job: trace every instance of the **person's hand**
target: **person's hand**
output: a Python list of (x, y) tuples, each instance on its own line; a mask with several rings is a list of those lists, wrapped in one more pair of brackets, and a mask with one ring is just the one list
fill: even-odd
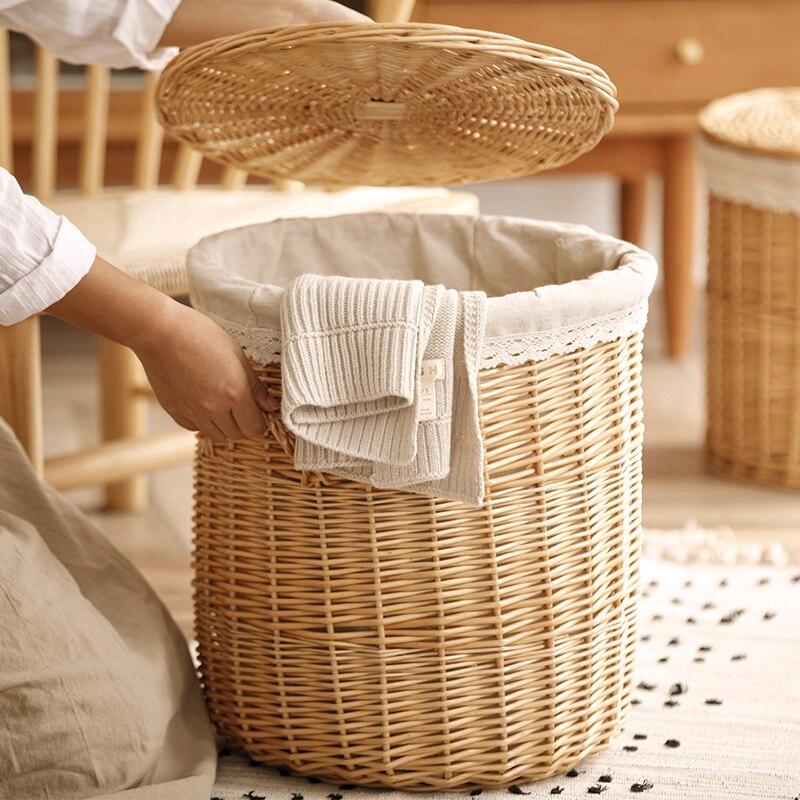
[(243, 352), (222, 328), (200, 313), (129, 277), (98, 257), (87, 274), (59, 301), (47, 310), (54, 316), (131, 348), (142, 361), (158, 401), (180, 426), (199, 431), (213, 441), (258, 436), (266, 430), (264, 414), (276, 411), (280, 405), (267, 392), (250, 366)]
[(198, 430), (213, 442), (259, 436), (267, 429), (264, 413), (278, 411), (278, 402), (269, 396), (240, 348), (225, 331), (209, 319), (191, 308), (174, 303), (160, 323), (134, 347), (160, 404), (179, 425), (190, 430)]
[(231, 0), (221, 3), (217, 0), (182, 0), (164, 31), (160, 42), (162, 46), (186, 47), (223, 36), (236, 34), (259, 28), (328, 22), (372, 22), (370, 18), (332, 0)]

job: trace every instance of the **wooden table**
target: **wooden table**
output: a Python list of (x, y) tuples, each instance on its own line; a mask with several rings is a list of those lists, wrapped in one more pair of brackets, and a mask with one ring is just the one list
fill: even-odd
[(621, 229), (623, 238), (642, 244), (645, 210), (645, 181), (647, 174), (660, 173), (664, 185), (663, 250), (668, 349), (674, 357), (685, 355), (689, 344), (693, 306), (696, 176), (694, 141), (696, 111), (713, 98), (734, 92), (765, 86), (800, 85), (800, 2), (796, 0), (531, 0), (524, 2), (487, 2), (479, 0), (418, 0), (412, 19), (506, 32), (529, 40), (561, 48), (605, 68), (618, 87), (621, 106), (614, 129), (596, 149), (561, 171), (566, 172), (609, 172), (621, 179)]

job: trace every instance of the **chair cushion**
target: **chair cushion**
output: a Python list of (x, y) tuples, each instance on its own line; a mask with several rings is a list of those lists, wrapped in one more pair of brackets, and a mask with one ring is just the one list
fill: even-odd
[(188, 292), (185, 270), (185, 253), (202, 237), (226, 230), (284, 217), (317, 217), (373, 211), (397, 211), (425, 213), (478, 213), (478, 199), (471, 194), (436, 188), (355, 188), (334, 192), (316, 190), (282, 191), (261, 185), (238, 190), (205, 187), (185, 192), (162, 187), (154, 190), (110, 189), (89, 197), (64, 193), (57, 195), (50, 204), (55, 211), (68, 217), (97, 247), (99, 255), (134, 277), (171, 295), (178, 296)]

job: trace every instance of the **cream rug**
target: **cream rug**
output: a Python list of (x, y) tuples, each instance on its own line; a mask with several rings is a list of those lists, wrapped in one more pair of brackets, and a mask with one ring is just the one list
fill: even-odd
[[(640, 628), (643, 633), (638, 656), (637, 690), (624, 727), (608, 750), (589, 759), (570, 772), (537, 783), (472, 793), (486, 800), (524, 796), (534, 800), (556, 796), (575, 798), (601, 794), (610, 798), (642, 794), (654, 800), (800, 800), (800, 563), (781, 547), (740, 546), (731, 533), (689, 530), (678, 533), (650, 533), (646, 536)], [(422, 795), (330, 785), (255, 766), (235, 754), (221, 757), (214, 797), (220, 800), (370, 800), (384, 796), (397, 800), (418, 800)], [(436, 800), (468, 795), (435, 793)]]

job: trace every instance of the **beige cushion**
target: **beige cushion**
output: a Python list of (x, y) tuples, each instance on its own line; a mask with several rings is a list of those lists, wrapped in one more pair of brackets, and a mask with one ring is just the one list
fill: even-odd
[(202, 237), (226, 230), (284, 217), (318, 217), (370, 211), (391, 211), (477, 214), (479, 202), (474, 195), (437, 188), (356, 188), (335, 192), (304, 189), (292, 192), (256, 186), (234, 191), (213, 188), (179, 191), (165, 188), (149, 191), (127, 190), (107, 190), (96, 196), (84, 197), (73, 194), (60, 194), (49, 204), (55, 211), (68, 217), (96, 246), (102, 257), (135, 277), (172, 295), (186, 294), (188, 290), (184, 268), (186, 252)]

